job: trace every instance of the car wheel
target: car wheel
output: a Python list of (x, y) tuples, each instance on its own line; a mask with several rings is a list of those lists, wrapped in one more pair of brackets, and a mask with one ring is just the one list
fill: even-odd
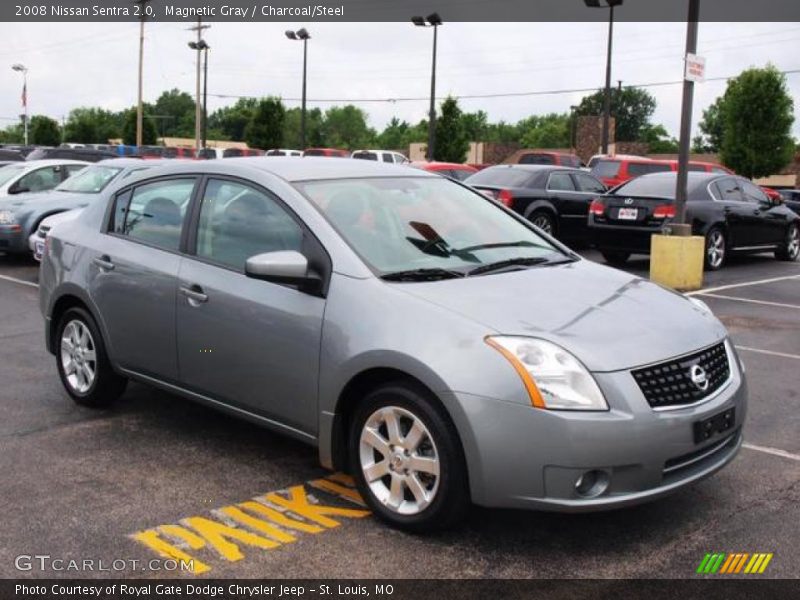
[(800, 229), (797, 224), (793, 224), (788, 228), (785, 240), (782, 246), (776, 251), (775, 255), (777, 259), (785, 261), (796, 261), (800, 252)]
[(724, 264), (727, 257), (727, 243), (724, 232), (719, 227), (714, 227), (706, 234), (705, 253), (705, 269), (711, 271), (715, 271), (721, 268)]
[(127, 380), (115, 373), (107, 356), (101, 335), (93, 318), (87, 311), (81, 308), (71, 308), (65, 312), (60, 321), (57, 331), (57, 341), (56, 358), (58, 370), (63, 386), (76, 403), (86, 406), (95, 407), (107, 406), (123, 393)]
[(627, 252), (617, 251), (600, 251), (605, 261), (609, 264), (617, 266), (621, 266), (625, 264), (628, 260), (631, 254)]
[(556, 236), (557, 232), (555, 220), (554, 216), (549, 212), (541, 210), (537, 210), (530, 215), (529, 219), (532, 224), (551, 236)]
[(403, 382), (385, 385), (369, 393), (358, 407), (352, 421), (349, 444), (352, 467), (361, 495), (375, 514), (390, 525), (413, 532), (425, 532), (450, 526), (463, 517), (470, 503), (466, 467), (458, 436), (452, 423), (426, 391)]

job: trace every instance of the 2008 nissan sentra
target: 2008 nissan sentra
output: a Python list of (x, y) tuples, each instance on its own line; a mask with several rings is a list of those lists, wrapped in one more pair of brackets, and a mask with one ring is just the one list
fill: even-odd
[(733, 459), (740, 447), (748, 397), (744, 369), (723, 327), (705, 305), (629, 274), (585, 261), (506, 208), (457, 182), (402, 166), (308, 158), (247, 158), (158, 167), (136, 176), (51, 233), (41, 267), (41, 307), (46, 319), (46, 339), (65, 389), (80, 405), (105, 406), (123, 393), (127, 379), (138, 380), (238, 415), (317, 446), (323, 466), (350, 470), (373, 512), (393, 525), (419, 531), (454, 523), (470, 505), (573, 511), (613, 508), (658, 498), (717, 471)]

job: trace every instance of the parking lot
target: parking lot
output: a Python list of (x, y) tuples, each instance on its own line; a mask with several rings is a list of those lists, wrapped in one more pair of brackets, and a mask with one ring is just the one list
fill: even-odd
[[(606, 513), (567, 515), (474, 508), (462, 527), (435, 535), (416, 537), (387, 528), (363, 511), (345, 476), (331, 475), (319, 467), (315, 450), (191, 402), (135, 383), (112, 410), (98, 411), (76, 407), (61, 388), (53, 358), (45, 351), (36, 284), (38, 266), (30, 260), (0, 256), (0, 375), (4, 418), (0, 424), (0, 467), (6, 475), (0, 496), (5, 525), (0, 552), (0, 577), (85, 576), (165, 577), (179, 574), (130, 566), (111, 572), (16, 570), (16, 556), (46, 554), (56, 560), (148, 561), (170, 551), (159, 539), (195, 559), (195, 577), (523, 578), (692, 577), (706, 552), (774, 552), (764, 577), (797, 577), (796, 541), (800, 535), (800, 298), (800, 264), (776, 262), (770, 254), (733, 259), (724, 270), (706, 275), (704, 291), (697, 293), (728, 327), (748, 371), (750, 400), (744, 447), (732, 465), (698, 485), (652, 504)], [(245, 520), (265, 506), (282, 527), (271, 531)], [(206, 529), (204, 539), (179, 536), (187, 522)], [(627, 270), (646, 277), (648, 261), (632, 260)], [(238, 537), (226, 528), (236, 522)], [(585, 257), (600, 260), (592, 250)]]

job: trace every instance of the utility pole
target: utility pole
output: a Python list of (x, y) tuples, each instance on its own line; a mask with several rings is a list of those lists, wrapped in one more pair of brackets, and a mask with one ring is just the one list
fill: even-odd
[(143, 59), (144, 37), (144, 24), (146, 19), (147, 5), (152, 0), (135, 0), (135, 4), (139, 4), (140, 14), (139, 53), (138, 76), (138, 89), (137, 110), (136, 133), (136, 144), (137, 148), (142, 146), (143, 118)]
[(196, 91), (195, 130), (195, 149), (198, 154), (200, 152), (202, 140), (201, 139), (202, 133), (201, 126), (202, 120), (201, 97), (201, 57), (202, 49), (201, 45), (202, 39), (202, 31), (210, 27), (210, 25), (203, 25), (202, 20), (198, 17), (197, 26), (188, 29), (197, 32), (196, 49)]

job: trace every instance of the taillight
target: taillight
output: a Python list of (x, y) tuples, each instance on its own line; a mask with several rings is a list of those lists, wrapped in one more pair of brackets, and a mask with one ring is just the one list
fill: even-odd
[(653, 214), (653, 218), (674, 218), (676, 213), (675, 212), (675, 206), (671, 204), (667, 204), (661, 205), (655, 207)]
[(511, 207), (513, 203), (513, 195), (508, 189), (503, 189), (499, 191), (496, 199), (507, 207)]
[(593, 215), (600, 216), (604, 215), (605, 209), (605, 205), (600, 199), (594, 199), (590, 205), (589, 209), (589, 213)]

